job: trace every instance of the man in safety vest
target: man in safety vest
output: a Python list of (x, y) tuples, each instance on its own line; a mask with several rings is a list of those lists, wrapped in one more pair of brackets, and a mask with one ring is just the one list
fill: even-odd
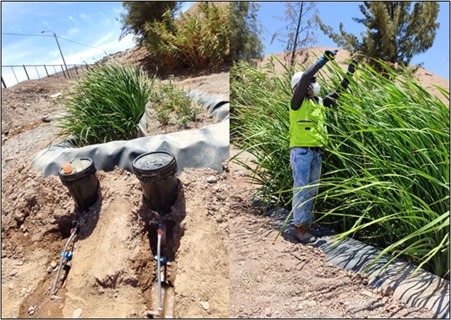
[(295, 73), (291, 81), (291, 86), (294, 92), (291, 100), (290, 117), (290, 161), (294, 182), (293, 199), (292, 204), (293, 208), (294, 234), (300, 242), (307, 243), (316, 241), (315, 236), (311, 234), (313, 220), (312, 209), (321, 173), (322, 149), (327, 144), (327, 133), (324, 106), (329, 107), (335, 103), (340, 93), (349, 86), (349, 77), (353, 75), (357, 61), (352, 61), (344, 78), (335, 92), (330, 93), (322, 98), (317, 96), (321, 87), (317, 84), (315, 74), (330, 60), (334, 60), (338, 50), (326, 50), (323, 56), (315, 63), (303, 72)]

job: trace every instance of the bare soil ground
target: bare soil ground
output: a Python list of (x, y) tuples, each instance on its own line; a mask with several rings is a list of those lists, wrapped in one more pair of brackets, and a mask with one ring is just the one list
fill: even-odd
[[(57, 299), (50, 300), (50, 290), (55, 279), (59, 255), (68, 239), (75, 219), (80, 217), (70, 196), (58, 177), (43, 178), (30, 164), (31, 155), (53, 142), (56, 130), (40, 119), (63, 109), (59, 99), (49, 98), (69, 83), (50, 78), (24, 82), (2, 92), (2, 317), (41, 318), (99, 317), (142, 318), (151, 307), (150, 292), (156, 281), (155, 246), (155, 225), (151, 223), (151, 214), (143, 199), (140, 183), (133, 174), (118, 168), (110, 172), (97, 171), (97, 176), (100, 182), (99, 199), (81, 222), (80, 231), (74, 241), (72, 266), (58, 286)], [(408, 307), (385, 293), (370, 288), (366, 277), (343, 270), (326, 263), (320, 250), (281, 238), (274, 242), (276, 231), (271, 220), (258, 214), (259, 209), (252, 206), (249, 194), (250, 187), (244, 180), (245, 171), (233, 163), (225, 163), (225, 172), (220, 174), (208, 169), (186, 169), (179, 176), (179, 193), (171, 212), (165, 217), (168, 237), (162, 251), (170, 262), (168, 278), (175, 290), (175, 317), (236, 317), (340, 317), (371, 318), (382, 317), (430, 318), (434, 315), (428, 310)], [(228, 94), (228, 72), (177, 78), (178, 85), (217, 94)], [(136, 52), (128, 51), (121, 55), (136, 61)], [(238, 151), (232, 148), (232, 155)]]
[[(177, 88), (185, 90), (196, 90), (206, 94), (209, 96), (228, 100), (229, 84), (229, 72), (221, 72), (202, 76), (198, 76), (194, 78), (180, 79), (176, 84)], [(215, 118), (210, 116), (205, 110), (205, 106), (202, 106), (197, 103), (193, 102), (192, 107), (198, 110), (195, 121), (188, 121), (185, 127), (181, 128), (177, 123), (177, 115), (173, 110), (170, 115), (170, 122), (166, 125), (162, 125), (159, 121), (154, 121), (147, 124), (148, 126), (146, 135), (151, 135), (175, 132), (182, 130), (191, 130), (200, 128), (218, 122)], [(146, 111), (149, 118), (157, 118), (157, 115), (153, 108), (148, 108)], [(163, 83), (168, 82), (168, 80), (164, 80)]]
[[(154, 259), (156, 252), (156, 225), (150, 222), (151, 212), (144, 201), (140, 183), (133, 174), (117, 168), (111, 172), (96, 172), (100, 183), (99, 200), (80, 221), (80, 231), (75, 238), (71, 270), (61, 273), (62, 282), (57, 287), (57, 295), (60, 299), (51, 300), (51, 292), (55, 279), (59, 252), (63, 249), (74, 226), (72, 221), (79, 218), (80, 213), (76, 212), (73, 201), (59, 179), (54, 176), (44, 178), (27, 163), (18, 165), (3, 176), (2, 203), (2, 313), (3, 317), (71, 318), (76, 310), (81, 310), (83, 318), (99, 317), (142, 318), (150, 310), (152, 286), (156, 284), (156, 269)], [(169, 214), (164, 216), (167, 240), (161, 251), (171, 264), (168, 268), (168, 281), (175, 286), (175, 316), (229, 317), (229, 264), (227, 214), (228, 187), (225, 175), (217, 173), (210, 169), (187, 169), (178, 178), (180, 182), (177, 200)]]

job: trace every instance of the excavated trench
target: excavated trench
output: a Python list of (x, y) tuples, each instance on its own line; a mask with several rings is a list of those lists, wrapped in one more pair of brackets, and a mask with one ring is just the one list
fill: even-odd
[[(162, 266), (162, 297), (165, 302), (162, 314), (156, 317), (174, 317), (174, 286), (177, 270), (175, 259), (184, 230), (180, 225), (185, 216), (185, 201), (182, 183), (178, 182), (177, 198), (170, 212), (160, 216), (149, 208), (148, 201), (143, 194), (139, 181), (130, 173), (122, 169), (115, 169), (113, 173), (97, 172), (100, 182), (97, 201), (87, 212), (79, 213), (75, 207), (74, 202), (68, 194), (64, 194), (64, 201), (70, 204), (66, 211), (51, 219), (39, 222), (33, 211), (21, 222), (8, 229), (8, 234), (18, 234), (11, 238), (22, 239), (21, 247), (26, 248), (39, 247), (40, 256), (34, 258), (40, 270), (39, 279), (33, 284), (32, 288), (20, 305), (18, 317), (23, 318), (60, 318), (69, 316), (67, 310), (68, 296), (72, 305), (76, 295), (85, 296), (87, 300), (97, 299), (108, 294), (115, 298), (119, 298), (121, 290), (133, 289), (140, 292), (140, 299), (145, 308), (136, 307), (134, 312), (127, 317), (155, 317), (153, 311), (158, 311), (157, 242), (157, 231), (159, 226), (165, 230), (161, 247), (161, 255), (167, 263)], [(73, 253), (70, 267), (63, 265), (56, 287), (56, 296), (52, 300), (51, 289), (54, 285), (60, 260), (60, 254), (67, 243), (78, 221), (79, 230), (69, 245), (67, 250)], [(48, 199), (40, 199), (37, 190), (35, 205), (47, 201), (54, 201), (67, 188), (52, 176), (52, 197)], [(112, 260), (105, 259), (112, 251), (102, 249), (99, 243), (104, 243), (103, 247), (116, 248), (116, 253), (126, 249), (130, 255), (120, 254)], [(35, 236), (37, 240), (33, 241), (32, 237), (23, 237), (20, 227), (27, 224), (30, 232), (40, 230), (40, 234)], [(122, 238), (111, 238), (113, 228), (124, 234)], [(125, 240), (126, 246), (122, 249), (114, 247), (119, 240)], [(99, 271), (109, 265), (113, 271), (105, 271), (104, 275)], [(97, 260), (108, 260), (97, 268)], [(97, 254), (89, 256), (85, 254), (94, 250)], [(121, 190), (116, 190), (116, 185), (123, 183)], [(38, 228), (34, 229), (30, 226), (34, 224)]]
[[(74, 204), (78, 201), (69, 194), (67, 186), (55, 176), (45, 177), (50, 173), (44, 170), (44, 177), (34, 172), (25, 176), (25, 171), (18, 175), (35, 179), (22, 197), (32, 209), (20, 208), (23, 204), (11, 202), (11, 211), (23, 211), (11, 232), (18, 234), (7, 241), (14, 243), (14, 238), (22, 238), (24, 234), (29, 234), (19, 249), (24, 251), (39, 247), (39, 253), (24, 252), (24, 257), (39, 265), (33, 276), (33, 281), (28, 286), (26, 295), (11, 294), (12, 299), (16, 299), (20, 305), (18, 317), (33, 317), (56, 318), (81, 316), (108, 317), (154, 317), (158, 306), (157, 238), (158, 225), (164, 226), (165, 234), (160, 253), (168, 263), (162, 266), (163, 294), (169, 306), (174, 300), (174, 286), (178, 267), (175, 260), (185, 229), (180, 225), (186, 214), (183, 184), (178, 181), (177, 199), (169, 212), (163, 213), (157, 221), (144, 195), (148, 191), (142, 184), (133, 167), (128, 164), (127, 169), (104, 167), (104, 159), (110, 159), (112, 155), (104, 156), (96, 150), (94, 154), (82, 154), (95, 162), (98, 170), (96, 174), (100, 182), (97, 201), (88, 211), (73, 241), (73, 256), (70, 267), (62, 268), (56, 288), (57, 299), (51, 299), (51, 290), (54, 284), (60, 260), (60, 253), (71, 235), (72, 230), (81, 216)], [(203, 132), (199, 129), (199, 136), (209, 136), (207, 145), (202, 139), (194, 146), (189, 145), (190, 154), (219, 155), (226, 158), (223, 140), (212, 139), (212, 130)], [(208, 220), (215, 214), (214, 219), (221, 222), (225, 219), (221, 209), (217, 214), (216, 209), (211, 203), (207, 209), (202, 203), (202, 210), (196, 213)], [(62, 161), (73, 155), (66, 155), (59, 159), (41, 159), (46, 168), (60, 167)], [(189, 158), (178, 149), (174, 149), (181, 168), (192, 166), (184, 161)], [(212, 160), (217, 167), (220, 160), (203, 157), (195, 166), (208, 167)], [(157, 317), (174, 317), (174, 307), (167, 306)], [(202, 295), (200, 314), (208, 310), (205, 306), (208, 295)], [(141, 143), (139, 149), (130, 152), (130, 157), (143, 152)], [(222, 203), (225, 197), (216, 194), (214, 199)], [(18, 183), (12, 173), (9, 183), (13, 185)], [(22, 284), (19, 279), (13, 279), (11, 286)], [(211, 242), (213, 246), (220, 246), (222, 239)], [(97, 310), (111, 310), (111, 314)], [(25, 224), (29, 232), (22, 230)], [(107, 296), (110, 301), (102, 303)], [(214, 127), (216, 134), (220, 127)], [(197, 152), (200, 145), (203, 152)], [(177, 137), (178, 144), (182, 141)], [(132, 309), (127, 311), (129, 304)], [(81, 314), (76, 313), (80, 308)]]
[[(66, 286), (66, 282), (71, 270), (71, 264), (61, 266), (60, 274), (57, 282), (55, 282), (57, 270), (59, 266), (60, 252), (62, 252), (66, 244), (68, 244), (67, 251), (76, 252), (76, 245), (77, 237), (73, 240), (69, 242), (68, 241), (78, 221), (82, 219), (89, 220), (89, 225), (91, 228), (96, 225), (101, 208), (102, 200), (102, 193), (100, 187), (96, 203), (86, 212), (80, 212), (75, 205), (72, 207), (72, 200), (68, 194), (61, 195), (61, 191), (65, 188), (52, 178), (46, 180), (45, 185), (51, 184), (51, 197), (39, 195), (39, 190), (34, 191), (38, 193), (35, 206), (45, 212), (45, 203), (52, 201), (59, 203), (66, 202), (68, 208), (59, 214), (55, 213), (53, 219), (43, 219), (43, 221), (38, 220), (39, 215), (33, 215), (33, 211), (30, 207), (31, 214), (27, 217), (30, 221), (23, 221), (22, 224), (28, 223), (28, 225), (34, 224), (37, 228), (30, 228), (30, 232), (35, 233), (36, 240), (26, 236), (26, 241), (21, 244), (25, 248), (39, 248), (40, 254), (36, 261), (39, 267), (46, 264), (47, 268), (40, 273), (41, 278), (34, 287), (35, 289), (28, 294), (21, 304), (19, 310), (19, 318), (63, 318), (62, 307), (65, 301), (64, 297), (67, 291)], [(56, 283), (57, 298), (51, 296), (51, 290)], [(93, 231), (86, 228), (85, 235)], [(12, 237), (8, 237), (10, 243), (15, 242)], [(47, 193), (50, 190), (46, 188)], [(58, 200), (57, 197), (63, 198)]]
[[(133, 266), (138, 278), (144, 298), (147, 303), (148, 310), (145, 314), (150, 318), (170, 318), (174, 317), (174, 310), (175, 290), (174, 286), (177, 270), (177, 265), (175, 261), (177, 251), (180, 245), (180, 241), (183, 234), (183, 229), (179, 226), (185, 215), (185, 202), (182, 184), (178, 182), (178, 191), (177, 199), (174, 205), (174, 210), (167, 214), (159, 214), (149, 208), (147, 199), (143, 196), (141, 206), (137, 213), (142, 222), (143, 227), (141, 236), (149, 247), (148, 253), (144, 259), (137, 257), (137, 261)], [(157, 253), (158, 254), (158, 230), (162, 230), (160, 250), (160, 258), (163, 262), (161, 266), (161, 297), (159, 297), (158, 287)], [(162, 299), (162, 304), (159, 303), (159, 299)], [(162, 310), (158, 310), (161, 305)]]

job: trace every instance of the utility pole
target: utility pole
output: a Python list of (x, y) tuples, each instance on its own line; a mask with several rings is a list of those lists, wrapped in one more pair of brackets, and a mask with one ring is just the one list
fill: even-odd
[(59, 51), (61, 56), (65, 67), (66, 72), (68, 75), (69, 76), (68, 68), (67, 67), (62, 51), (60, 47), (59, 42), (55, 33), (49, 30), (45, 31), (41, 31), (41, 33), (48, 32), (54, 33), (52, 34), (54, 35)]

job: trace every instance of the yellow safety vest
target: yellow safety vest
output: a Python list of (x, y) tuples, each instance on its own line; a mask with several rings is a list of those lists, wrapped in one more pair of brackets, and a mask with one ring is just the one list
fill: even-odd
[(322, 98), (318, 98), (319, 100), (317, 104), (314, 100), (308, 99), (304, 100), (301, 107), (297, 110), (292, 110), (290, 107), (290, 129), (289, 133), (290, 137), (290, 147), (324, 147), (327, 143), (327, 130), (325, 120), (326, 120), (324, 107)]

